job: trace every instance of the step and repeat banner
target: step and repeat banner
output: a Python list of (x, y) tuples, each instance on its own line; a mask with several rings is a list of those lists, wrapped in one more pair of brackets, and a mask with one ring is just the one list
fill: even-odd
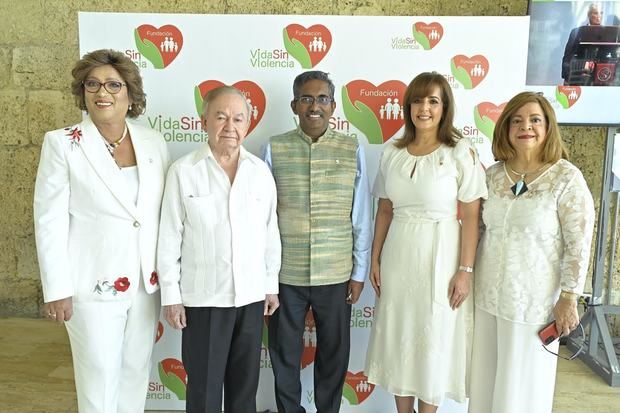
[[(490, 146), (495, 123), (505, 103), (525, 86), (529, 17), (413, 17), (218, 15), (79, 13), (80, 54), (103, 48), (120, 49), (140, 67), (147, 95), (147, 112), (139, 121), (163, 134), (174, 159), (204, 144), (207, 138), (199, 123), (203, 95), (209, 90), (223, 84), (233, 85), (243, 92), (252, 108), (250, 131), (243, 146), (256, 155), (270, 136), (295, 128), (298, 121), (290, 109), (293, 79), (302, 71), (315, 69), (328, 72), (336, 86), (336, 108), (329, 125), (338, 131), (357, 138), (365, 146), (370, 182), (374, 181), (380, 155), (386, 142), (401, 135), (404, 125), (402, 103), (407, 84), (421, 71), (435, 71), (445, 76), (453, 90), (457, 106), (456, 125), (477, 147), (484, 164), (493, 163)], [(342, 402), (342, 412), (395, 412), (393, 396), (367, 382), (363, 373), (367, 343), (374, 315), (374, 294), (368, 282), (360, 301), (353, 306), (350, 324), (352, 349)], [(153, 365), (147, 397), (147, 409), (183, 410), (187, 380), (180, 357), (180, 333), (172, 329), (162, 320), (159, 325), (153, 356)], [(314, 322), (310, 313), (307, 318), (302, 361), (302, 402), (309, 412), (316, 411), (313, 401), (313, 364), (316, 342)], [(276, 409), (265, 324), (261, 362), (261, 378), (257, 401), (259, 410)], [(446, 401), (439, 411), (443, 413), (466, 412), (466, 405)]]

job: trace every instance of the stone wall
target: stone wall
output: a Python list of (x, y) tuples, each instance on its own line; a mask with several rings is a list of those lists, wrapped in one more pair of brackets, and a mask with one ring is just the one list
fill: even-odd
[[(0, 19), (4, 24), (0, 39), (0, 178), (3, 187), (0, 193), (0, 289), (0, 316), (37, 316), (42, 298), (40, 287), (33, 232), (32, 215), (33, 188), (41, 142), (44, 132), (62, 127), (80, 120), (80, 115), (69, 92), (70, 69), (78, 57), (77, 11), (249, 14), (424, 15), (525, 15), (527, 10), (527, 0), (390, 0), (376, 1), (314, 0), (310, 2), (275, 0), (262, 1), (248, 0), (207, 1), (203, 0), (106, 0), (0, 0)], [(584, 173), (597, 203), (600, 196), (600, 180), (605, 131), (601, 128), (563, 127), (563, 134), (573, 155), (572, 160)], [(616, 303), (620, 303), (620, 276), (616, 276), (614, 288)]]

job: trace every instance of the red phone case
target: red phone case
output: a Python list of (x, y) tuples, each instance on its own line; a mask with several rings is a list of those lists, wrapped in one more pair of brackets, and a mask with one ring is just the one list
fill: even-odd
[(540, 338), (544, 345), (550, 344), (554, 341), (559, 338), (559, 334), (557, 330), (555, 324), (554, 320), (540, 330), (538, 334)]

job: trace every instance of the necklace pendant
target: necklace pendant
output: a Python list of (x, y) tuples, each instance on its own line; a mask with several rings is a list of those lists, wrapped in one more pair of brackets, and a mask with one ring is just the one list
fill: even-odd
[(522, 179), (518, 181), (510, 188), (515, 196), (518, 196), (526, 192), (527, 192), (528, 188), (524, 180)]
[(114, 158), (114, 150), (116, 148), (106, 142), (105, 143), (106, 148), (112, 157)]

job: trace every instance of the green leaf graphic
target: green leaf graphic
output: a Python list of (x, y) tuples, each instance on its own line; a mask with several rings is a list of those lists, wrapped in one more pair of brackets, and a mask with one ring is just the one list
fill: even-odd
[(309, 54), (307, 50), (303, 44), (296, 39), (290, 39), (287, 32), (286, 27), (283, 30), (283, 38), (285, 47), (288, 52), (298, 61), (304, 69), (308, 69), (312, 68), (312, 65)]
[(556, 94), (555, 92), (556, 99), (561, 105), (564, 109), (568, 109), (569, 107), (569, 103), (568, 98), (564, 93), (560, 92), (560, 90), (556, 88)]
[(367, 137), (368, 142), (371, 144), (383, 144), (383, 137), (381, 127), (375, 115), (369, 107), (360, 101), (351, 102), (345, 85), (342, 88), (342, 96), (343, 108), (346, 118)]
[(350, 405), (358, 405), (359, 401), (356, 393), (352, 386), (347, 383), (345, 383), (343, 387), (343, 397), (348, 401)]
[(463, 85), (465, 89), (472, 89), (473, 87), (471, 79), (466, 69), (460, 67), (458, 68), (455, 66), (454, 59), (452, 59), (450, 65), (451, 63), (451, 72), (459, 82)]
[(163, 370), (163, 366), (159, 362), (158, 369), (160, 379), (166, 388), (167, 388), (176, 395), (179, 400), (186, 400), (186, 387), (183, 381), (176, 375), (172, 373), (167, 373)]
[(196, 110), (199, 116), (203, 115), (202, 114), (203, 98), (202, 98), (200, 90), (198, 86), (197, 85), (194, 89), (194, 95)]
[(413, 35), (416, 42), (420, 44), (424, 49), (425, 50), (429, 50), (431, 49), (429, 40), (428, 39), (424, 33), (417, 31), (414, 23), (413, 28)]
[(135, 29), (134, 32), (135, 42), (139, 52), (146, 58), (151, 62), (156, 69), (160, 69), (164, 68), (163, 59), (156, 45), (151, 42), (150, 40), (146, 39), (143, 42), (137, 29)]
[(495, 124), (493, 120), (486, 116), (481, 116), (478, 109), (474, 107), (474, 118), (476, 127), (492, 142), (493, 138), (493, 134), (495, 126)]

